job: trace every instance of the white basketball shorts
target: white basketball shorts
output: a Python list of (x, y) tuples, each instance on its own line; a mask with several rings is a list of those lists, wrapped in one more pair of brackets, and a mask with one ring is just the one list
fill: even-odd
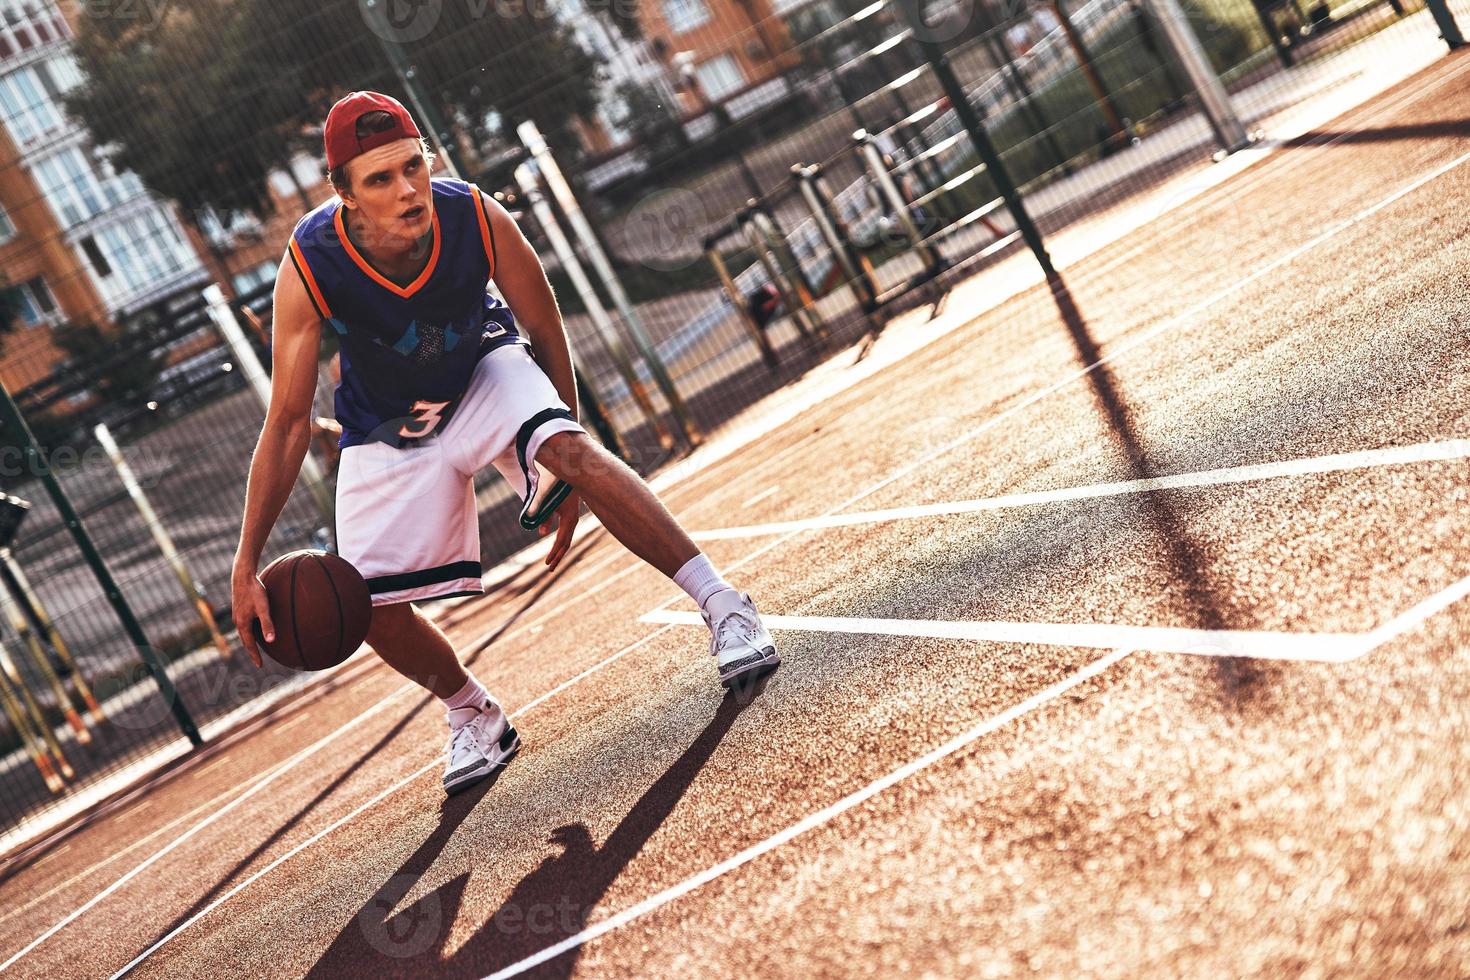
[(491, 350), (477, 365), (462, 400), (440, 432), (403, 449), (377, 441), (344, 448), (339, 461), (336, 497), (339, 554), (359, 570), (368, 583), (374, 605), (482, 593), (478, 514), (473, 484), (474, 473), (493, 464), (524, 501), (528, 489), (546, 475), (533, 461), (543, 442), (554, 433), (585, 431), (572, 417), (547, 376), (521, 344)]

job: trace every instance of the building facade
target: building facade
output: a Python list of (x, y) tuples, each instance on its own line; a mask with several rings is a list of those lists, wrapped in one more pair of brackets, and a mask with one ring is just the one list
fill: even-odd
[(92, 146), (86, 132), (64, 114), (63, 97), (83, 79), (70, 50), (75, 27), (59, 5), (45, 0), (0, 0), (0, 206), (8, 217), (9, 237), (0, 241), (0, 274), (18, 299), (17, 327), (5, 340), (0, 377), (12, 389), (23, 387), (50, 371), (63, 357), (44, 333), (61, 322), (90, 322), (105, 326), (167, 296), (204, 285), (209, 279), (198, 240), (179, 219), (173, 206), (150, 195), (133, 174), (115, 172)]

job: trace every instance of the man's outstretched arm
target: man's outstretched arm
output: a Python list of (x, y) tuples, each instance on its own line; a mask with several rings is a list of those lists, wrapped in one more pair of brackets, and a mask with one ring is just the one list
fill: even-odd
[(233, 616), (242, 644), (258, 667), (261, 663), (251, 624), (257, 618), (267, 639), (273, 639), (273, 626), (265, 593), (257, 574), (261, 553), (296, 481), (310, 441), (313, 402), (317, 380), (317, 362), (321, 336), (321, 322), (289, 257), (283, 258), (275, 284), (272, 351), (273, 372), (270, 403), (249, 470), (240, 538), (232, 571)]

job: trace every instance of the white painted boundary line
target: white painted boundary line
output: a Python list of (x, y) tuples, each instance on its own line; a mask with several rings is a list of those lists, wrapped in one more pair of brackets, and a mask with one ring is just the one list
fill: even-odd
[(692, 532), (691, 536), (696, 540), (725, 540), (910, 519), (948, 516), (1166, 490), (1207, 487), (1434, 461), (1455, 461), (1470, 457), (1470, 440), (1449, 440), (1347, 453), (1084, 486), (869, 511), (832, 514), (811, 518)]
[[(485, 980), (502, 980), (522, 973), (635, 920), (772, 851), (808, 831), (821, 826), (909, 777), (1099, 674), (1136, 651), (1123, 647), (1101, 658), (1076, 673), (994, 717), (979, 724), (936, 749), (737, 854), (595, 924), (562, 941), (488, 976)], [(1369, 633), (1338, 638), (1351, 642), (1356, 652), (1345, 660), (1364, 655), (1406, 632), (1470, 594), (1469, 575)], [(762, 617), (770, 624), (784, 617)]]
[[(442, 758), (436, 758), (380, 792), (348, 813), (301, 842), (243, 880), (177, 926), (139, 954), (113, 975), (113, 980), (123, 976), (154, 952), (201, 918), (288, 860), (345, 824), (355, 819), (376, 804), (442, 764)], [(668, 631), (670, 627), (666, 626), (629, 645), (602, 661), (590, 667), (508, 715), (511, 719), (518, 719), (551, 698)]]
[(0, 965), (0, 973), (7, 969), (39, 945), (198, 833), (253, 797), (314, 753), (358, 723), (386, 707), (404, 691), (400, 691), (365, 709), (351, 721), (317, 742), (300, 750), (276, 767), (252, 786), (169, 842), (56, 923)]
[(813, 829), (820, 827), (909, 777), (959, 751), (1081, 684), (1094, 678), (1129, 655), (1133, 651), (1121, 649), (1109, 653), (1061, 681), (1048, 687), (995, 716), (983, 721), (933, 750), (747, 849), (560, 942), (490, 975), (486, 980), (501, 980), (527, 971), (606, 933), (629, 923), (768, 853)]
[[(1332, 633), (1315, 634), (1266, 631), (1218, 630), (1081, 623), (1075, 624), (764, 615), (761, 620), (771, 629), (868, 635), (938, 638), (982, 642), (1041, 645), (1093, 649), (1128, 648), (1147, 652), (1321, 662), (1344, 662), (1362, 655), (1367, 635)], [(660, 609), (642, 616), (641, 622), (704, 626), (699, 613)]]
[[(1146, 330), (1085, 367), (1035, 392), (962, 434), (904, 465), (879, 482), (835, 505), (817, 516), (823, 518), (836, 514), (958, 447), (974, 439), (1004, 421), (1111, 362), (1187, 322), (1215, 304), (1234, 295), (1267, 275), (1309, 253), (1342, 232), (1353, 227), (1470, 160), (1470, 152), (1466, 152), (1420, 176), (1374, 204), (1337, 223), (1301, 245), (1267, 263), (1237, 282), (1220, 290), (1183, 311)], [(799, 532), (793, 530), (726, 567), (727, 573), (770, 551)], [(680, 594), (671, 596), (660, 607), (683, 598)]]

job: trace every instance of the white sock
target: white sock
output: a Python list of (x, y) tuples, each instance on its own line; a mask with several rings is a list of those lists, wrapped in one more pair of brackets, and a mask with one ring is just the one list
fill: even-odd
[(719, 573), (703, 553), (699, 553), (684, 564), (673, 577), (673, 582), (683, 590), (703, 609), (711, 596), (721, 591), (734, 589)]
[(474, 707), (478, 708), (487, 702), (493, 703), (486, 689), (477, 679), (469, 675), (466, 682), (459, 691), (447, 698), (440, 699), (449, 713), (457, 709)]

